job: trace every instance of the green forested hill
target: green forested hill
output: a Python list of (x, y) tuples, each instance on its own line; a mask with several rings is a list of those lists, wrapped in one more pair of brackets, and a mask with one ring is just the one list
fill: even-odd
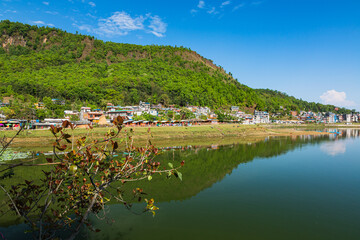
[(190, 49), (182, 47), (160, 46), (145, 46), (98, 41), (92, 37), (79, 34), (73, 34), (54, 28), (33, 26), (4, 20), (0, 22), (0, 97), (9, 96), (14, 96), (18, 103), (26, 104), (41, 101), (46, 97), (62, 99), (66, 100), (68, 107), (76, 108), (84, 104), (100, 107), (104, 107), (109, 102), (122, 105), (133, 104), (143, 101), (148, 101), (152, 103), (175, 104), (181, 106), (188, 104), (204, 106), (215, 108), (236, 105), (249, 110), (253, 109), (266, 110), (272, 112), (279, 111), (281, 106), (289, 110), (305, 110), (324, 111), (333, 110), (335, 106), (326, 106), (319, 104), (305, 102), (275, 91), (267, 90), (255, 90), (241, 84), (222, 69)]

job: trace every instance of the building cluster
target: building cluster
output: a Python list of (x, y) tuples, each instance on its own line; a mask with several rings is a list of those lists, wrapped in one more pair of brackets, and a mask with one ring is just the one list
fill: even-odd
[[(69, 120), (76, 123), (77, 126), (86, 126), (89, 124), (96, 124), (102, 126), (111, 125), (112, 121), (119, 116), (123, 118), (126, 125), (135, 126), (185, 126), (204, 124), (218, 124), (219, 122), (217, 114), (208, 107), (194, 106), (188, 106), (184, 108), (179, 108), (174, 105), (164, 106), (160, 104), (154, 105), (147, 102), (141, 102), (137, 105), (131, 106), (118, 106), (108, 103), (105, 110), (99, 109), (92, 109), (89, 107), (81, 107), (80, 111), (68, 110), (64, 111), (64, 119), (45, 119), (42, 122), (38, 121), (32, 121), (32, 127), (38, 129), (48, 128), (52, 125), (59, 125), (62, 121)], [(266, 123), (270, 123), (269, 115), (267, 112), (255, 111), (254, 114), (246, 114), (243, 112), (239, 111), (239, 107), (233, 106), (226, 114), (231, 116), (231, 120), (224, 121), (228, 122), (248, 124)], [(184, 110), (192, 116), (186, 117), (183, 112)]]
[(360, 114), (358, 113), (343, 114), (339, 114), (331, 112), (321, 112), (317, 113), (310, 111), (302, 111), (300, 112), (292, 111), (291, 114), (293, 118), (302, 123), (322, 123), (326, 124), (341, 123), (350, 124), (359, 122), (360, 118)]
[[(182, 114), (183, 108), (178, 108), (174, 105), (170, 105), (166, 107), (160, 104), (154, 105), (147, 102), (140, 102), (139, 105), (131, 106), (115, 106), (109, 102), (107, 105), (105, 111), (98, 109), (92, 109), (88, 107), (82, 107), (80, 112), (74, 111), (65, 111), (65, 118), (71, 119), (77, 116), (79, 117), (79, 122), (88, 123), (96, 123), (100, 125), (110, 124), (114, 119), (120, 116), (127, 122), (156, 122), (154, 123), (163, 122), (170, 122), (174, 123), (181, 122), (214, 123), (218, 122), (218, 117), (216, 113), (208, 107), (194, 106), (188, 106), (184, 108), (190, 113), (192, 117), (186, 119)], [(254, 114), (247, 114), (239, 110), (239, 107), (233, 106), (227, 114), (231, 116), (232, 122), (242, 122), (243, 124), (247, 124), (270, 123), (270, 118), (269, 113), (262, 111), (255, 111)], [(147, 120), (138, 120), (139, 116), (143, 116), (147, 114)], [(162, 118), (162, 121), (158, 120)]]
[[(149, 103), (140, 101), (139, 105), (129, 106), (116, 106), (110, 103), (107, 103), (106, 110), (96, 109), (92, 109), (88, 107), (81, 107), (80, 112), (68, 110), (64, 112), (66, 119), (73, 119), (78, 117), (80, 123), (95, 123), (101, 125), (111, 124), (114, 119), (120, 116), (124, 119), (126, 123), (151, 123), (168, 123), (193, 122), (202, 120), (215, 121), (217, 116), (207, 107), (188, 106), (186, 109), (193, 113), (194, 118), (188, 119), (182, 119), (181, 114), (182, 109), (174, 106), (176, 105), (170, 105), (166, 107), (160, 104), (152, 105)], [(146, 115), (147, 120), (136, 120)], [(172, 115), (168, 116), (171, 111)], [(164, 120), (157, 120), (162, 119)]]
[(241, 111), (240, 111), (238, 106), (232, 106), (230, 109), (231, 111), (229, 115), (236, 119), (240, 120), (243, 124), (259, 124), (263, 123), (267, 124), (270, 123), (270, 116), (268, 112), (263, 111), (259, 111), (255, 110), (254, 113), (255, 114), (246, 114), (245, 112)]
[[(227, 111), (223, 111), (223, 115), (225, 115), (227, 120), (222, 119), (215, 113), (219, 113), (207, 107), (195, 106), (188, 106), (184, 108), (179, 108), (174, 105), (164, 106), (160, 104), (152, 104), (140, 101), (138, 105), (128, 106), (117, 106), (109, 102), (105, 109), (92, 109), (89, 107), (81, 107), (80, 111), (69, 110), (65, 110), (63, 119), (44, 119), (43, 121), (35, 120), (31, 121), (31, 127), (37, 129), (49, 128), (50, 126), (59, 125), (66, 120), (76, 123), (77, 126), (86, 126), (90, 124), (96, 124), (102, 126), (111, 125), (112, 121), (119, 116), (124, 119), (124, 123), (133, 126), (161, 126), (165, 125), (170, 126), (177, 126), (203, 124), (216, 124), (220, 122), (230, 122), (246, 124), (268, 124), (272, 123), (291, 124), (316, 123), (324, 123), (328, 124), (337, 123), (344, 123), (349, 124), (360, 121), (360, 116), (358, 113), (346, 114), (338, 114), (330, 112), (324, 113), (317, 113), (309, 111), (290, 111), (291, 120), (269, 120), (272, 119), (279, 119), (281, 113), (270, 114), (265, 111), (255, 111), (251, 114), (241, 111), (238, 106), (232, 106)], [(0, 127), (13, 126), (20, 123), (13, 120), (7, 120), (3, 114), (0, 114)], [(0, 102), (0, 106), (8, 106), (11, 99), (4, 99)], [(55, 99), (50, 99), (55, 104), (62, 105), (66, 104), (63, 100)], [(35, 104), (38, 109), (45, 108), (44, 104), (40, 102)]]

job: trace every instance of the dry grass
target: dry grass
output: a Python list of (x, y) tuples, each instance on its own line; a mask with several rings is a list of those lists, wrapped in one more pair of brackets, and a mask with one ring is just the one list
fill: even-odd
[[(327, 134), (313, 131), (299, 131), (292, 129), (278, 129), (280, 128), (273, 129), (268, 127), (252, 125), (228, 124), (219, 124), (217, 125), (201, 125), (185, 127), (173, 127), (169, 126), (163, 127), (151, 127), (151, 139), (156, 145), (164, 147), (169, 146), (200, 145), (223, 144), (227, 144), (242, 141), (256, 140), (269, 136), (286, 136), (309, 135)], [(41, 147), (50, 146), (54, 139), (52, 133), (48, 130), (26, 130), (17, 138), (13, 141), (13, 146), (29, 147), (34, 146)], [(91, 130), (80, 128), (74, 130), (73, 134), (75, 138), (89, 134), (90, 138), (99, 139), (105, 136), (103, 135), (111, 128), (95, 128)], [(145, 142), (150, 136), (148, 132), (149, 127), (134, 127), (134, 139), (141, 144)], [(14, 135), (17, 131), (0, 131), (0, 137), (5, 136), (9, 138)], [(130, 127), (125, 127), (122, 131), (120, 137), (125, 137), (126, 131), (130, 131)]]

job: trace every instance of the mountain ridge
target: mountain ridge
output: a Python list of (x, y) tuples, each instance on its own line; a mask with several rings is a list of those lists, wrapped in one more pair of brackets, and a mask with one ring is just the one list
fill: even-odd
[[(232, 105), (238, 106), (246, 111), (263, 110), (271, 112), (310, 110), (318, 112), (333, 111), (336, 106), (317, 103), (310, 103), (273, 90), (254, 89), (242, 84), (234, 78), (221, 67), (188, 48), (174, 46), (140, 45), (108, 42), (104, 42), (88, 35), (74, 34), (55, 28), (33, 26), (26, 24), (4, 20), (0, 22), (0, 69), (2, 73), (1, 79), (0, 96), (16, 95), (23, 102), (32, 102), (41, 101), (46, 97), (65, 99), (69, 103), (67, 107), (76, 108), (83, 104), (89, 104), (101, 108), (105, 107), (107, 102), (121, 105), (136, 104), (140, 101), (147, 101), (154, 104), (161, 103), (165, 105), (174, 104), (181, 106), (190, 105), (208, 106), (212, 108), (227, 108)], [(341, 108), (340, 112), (349, 112), (346, 108)]]

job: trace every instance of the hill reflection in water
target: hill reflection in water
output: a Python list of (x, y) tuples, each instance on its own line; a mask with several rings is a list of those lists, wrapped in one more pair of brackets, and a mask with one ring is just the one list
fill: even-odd
[[(176, 179), (167, 179), (163, 176), (154, 177), (152, 181), (145, 180), (137, 184), (128, 184), (127, 188), (141, 187), (149, 196), (155, 199), (160, 209), (155, 218), (145, 214), (139, 216), (131, 213), (118, 204), (111, 204), (107, 210), (107, 217), (112, 221), (101, 221), (93, 216), (92, 220), (97, 228), (102, 229), (100, 233), (83, 232), (77, 239), (220, 239), (236, 238), (253, 239), (339, 239), (344, 236), (354, 239), (360, 232), (354, 224), (360, 221), (360, 214), (352, 210), (360, 208), (360, 193), (356, 190), (360, 186), (359, 163), (353, 160), (360, 150), (353, 143), (359, 143), (359, 130), (344, 130), (341, 135), (305, 136), (277, 138), (268, 138), (261, 142), (220, 146), (214, 145), (204, 148), (190, 146), (181, 151), (169, 148), (157, 159), (164, 162), (168, 161), (179, 162), (185, 159), (186, 165), (180, 170), (183, 174), (183, 182)], [(23, 224), (6, 228), (0, 228), (0, 232), (4, 233), (12, 239), (23, 231)], [(135, 210), (141, 211), (144, 206), (140, 204), (134, 204)], [(9, 218), (5, 225), (9, 225), (11, 218)]]

